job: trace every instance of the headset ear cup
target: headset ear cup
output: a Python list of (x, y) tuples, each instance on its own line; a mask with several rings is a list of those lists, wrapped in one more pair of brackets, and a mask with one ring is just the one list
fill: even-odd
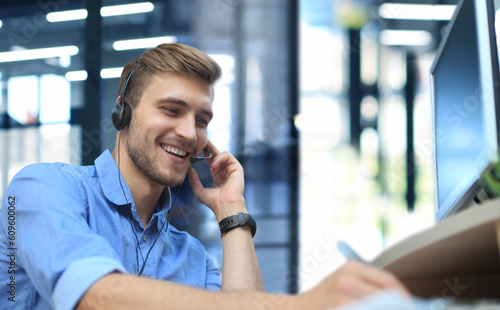
[(123, 129), (128, 126), (129, 122), (130, 123), (132, 111), (130, 105), (125, 101), (124, 100), (123, 109), (121, 123), (121, 129)]
[(122, 126), (121, 128), (122, 110), (123, 110), (121, 105), (119, 104), (115, 104), (115, 105), (112, 112), (112, 122), (114, 126), (117, 130), (121, 130)]
[(119, 97), (120, 99), (118, 103), (115, 106), (112, 113), (112, 122), (115, 128), (120, 131), (126, 127), (130, 123), (132, 111), (130, 105), (125, 101), (125, 97), (127, 86), (138, 63), (142, 56), (139, 56), (136, 61), (132, 69), (128, 75), (122, 87), (121, 92)]
[(114, 126), (117, 130), (121, 130), (125, 128), (129, 123), (131, 118), (131, 109), (129, 105), (125, 102), (123, 104), (116, 104), (113, 110), (112, 115), (112, 122)]

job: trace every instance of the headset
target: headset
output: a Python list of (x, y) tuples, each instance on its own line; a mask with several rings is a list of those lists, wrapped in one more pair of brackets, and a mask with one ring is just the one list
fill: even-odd
[(129, 123), (131, 119), (131, 113), (132, 113), (130, 105), (125, 101), (125, 96), (126, 90), (133, 73), (135, 70), (142, 56), (139, 56), (136, 61), (132, 69), (128, 75), (122, 87), (120, 94), (120, 99), (118, 103), (114, 107), (112, 114), (112, 122), (115, 128), (120, 131), (126, 127)]
[[(142, 56), (139, 56), (135, 62), (133, 67), (123, 84), (120, 94), (120, 98), (119, 102), (115, 104), (111, 116), (114, 127), (119, 131), (120, 131), (118, 144), (120, 144), (122, 130), (127, 127), (130, 122), (132, 114), (132, 110), (129, 104), (126, 102), (125, 97), (126, 90), (130, 80)], [(121, 181), (120, 164), (120, 147), (118, 147), (118, 179), (128, 207), (127, 209), (129, 217), (129, 221), (135, 237), (143, 263), (138, 275), (141, 276), (143, 272), (150, 253), (154, 246), (164, 226), (166, 225), (165, 231), (169, 230), (168, 229), (169, 218), (170, 212), (176, 200), (182, 185), (179, 187), (173, 200), (170, 208), (165, 217), (166, 221), (159, 230), (157, 235), (145, 258), (144, 259), (136, 231), (132, 223), (132, 215), (130, 209), (131, 205), (127, 198)], [(199, 155), (190, 158), (190, 163), (193, 164), (208, 159), (212, 158), (212, 154), (205, 147)]]

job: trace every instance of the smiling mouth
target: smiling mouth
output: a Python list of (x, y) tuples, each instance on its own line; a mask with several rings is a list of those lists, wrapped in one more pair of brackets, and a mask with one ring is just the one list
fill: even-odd
[(166, 152), (180, 158), (186, 158), (186, 155), (190, 153), (168, 145), (160, 145), (163, 149)]

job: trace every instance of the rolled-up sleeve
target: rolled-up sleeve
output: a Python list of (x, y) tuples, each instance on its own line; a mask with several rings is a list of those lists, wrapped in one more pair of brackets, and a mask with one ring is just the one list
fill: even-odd
[[(74, 262), (69, 266), (65, 270), (57, 282), (52, 297), (52, 302), (55, 309), (73, 309), (76, 305), (76, 304), (89, 287), (100, 278), (114, 271), (125, 272), (123, 266), (115, 260), (108, 257), (91, 257)], [(110, 297), (105, 294), (103, 294), (104, 298)]]
[(54, 309), (73, 309), (86, 291), (93, 283), (101, 277), (114, 271), (125, 272), (125, 268), (114, 251), (109, 245), (108, 241), (90, 229), (88, 223), (88, 203), (82, 186), (78, 179), (53, 164), (37, 164), (25, 168), (18, 173), (9, 186), (5, 196), (15, 197), (17, 218), (16, 225), (19, 265), (23, 268), (41, 297), (51, 304)]

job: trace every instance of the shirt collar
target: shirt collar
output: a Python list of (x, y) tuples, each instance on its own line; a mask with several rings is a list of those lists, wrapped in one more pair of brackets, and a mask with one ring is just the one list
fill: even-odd
[(170, 204), (171, 198), (170, 200), (171, 196), (170, 188), (166, 187), (159, 199), (157, 207), (158, 212), (155, 212), (154, 215), (159, 215), (157, 216), (163, 215), (168, 211), (170, 211), (171, 207), (171, 202)]
[[(105, 150), (94, 162), (102, 190), (107, 199), (117, 205), (126, 205), (128, 201), (131, 205), (133, 210), (135, 210), (135, 204), (131, 192), (120, 174), (119, 176), (118, 168), (109, 150)], [(161, 215), (166, 213), (170, 208), (170, 189), (166, 188), (163, 193), (162, 193), (158, 202), (158, 206), (159, 210), (154, 215)]]

